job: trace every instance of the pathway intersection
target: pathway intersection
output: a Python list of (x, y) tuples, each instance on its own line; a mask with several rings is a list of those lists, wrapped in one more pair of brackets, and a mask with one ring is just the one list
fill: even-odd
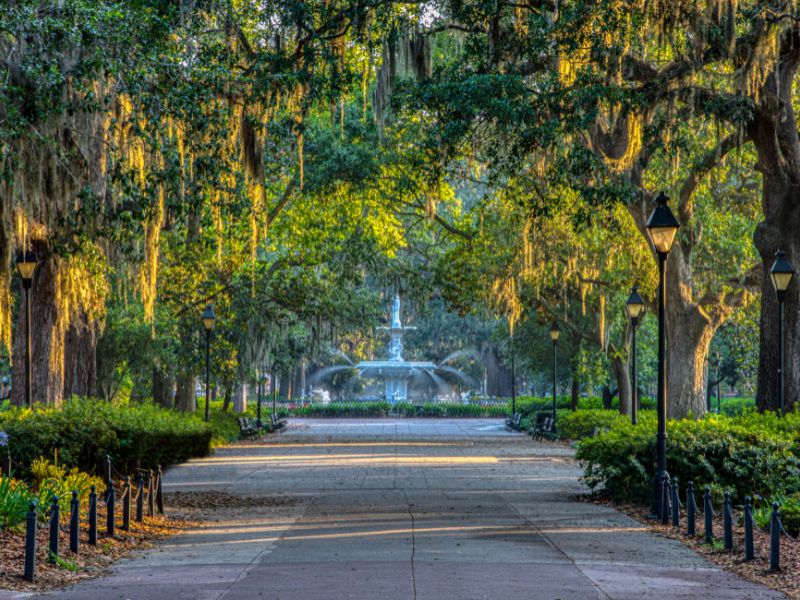
[(268, 437), (263, 443), (222, 448), (213, 456), (174, 467), (165, 476), (166, 491), (185, 501), (187, 493), (214, 491), (234, 494), (242, 502), (218, 503), (211, 519), (200, 528), (178, 536), (137, 557), (120, 563), (109, 576), (35, 598), (73, 600), (455, 600), (718, 599), (776, 599), (784, 596), (721, 571), (679, 543), (647, 532), (635, 521), (609, 508), (576, 501), (579, 471), (568, 448), (505, 432), (499, 420), (381, 420), (292, 420), (286, 433)]

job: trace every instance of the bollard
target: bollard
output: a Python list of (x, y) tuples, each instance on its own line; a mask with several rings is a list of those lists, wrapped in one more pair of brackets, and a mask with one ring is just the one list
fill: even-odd
[(782, 528), (779, 513), (779, 506), (778, 502), (773, 502), (772, 507), (772, 511), (770, 519), (770, 571), (776, 571), (780, 570), (780, 537)]
[(36, 548), (37, 514), (35, 501), (30, 501), (29, 508), (26, 518), (25, 560), (24, 565), (24, 578), (28, 581), (33, 581), (35, 574)]
[(730, 493), (726, 491), (724, 492), (723, 513), (724, 541), (724, 549), (728, 551), (733, 550), (733, 521), (731, 507)]
[(164, 514), (163, 492), (162, 485), (162, 480), (163, 474), (161, 465), (158, 465), (157, 470), (156, 500), (157, 503), (158, 513), (162, 515)]
[(114, 537), (115, 533), (115, 494), (114, 481), (109, 479), (108, 485), (108, 489), (106, 493), (107, 518), (106, 521), (106, 532), (109, 537)]
[(49, 533), (49, 562), (56, 563), (56, 560), (59, 555), (59, 537), (60, 511), (59, 500), (58, 496), (53, 496), (50, 512)]
[(753, 536), (754, 530), (754, 524), (753, 520), (751, 498), (747, 495), (744, 500), (744, 516), (745, 546), (745, 561), (753, 560), (755, 556), (754, 551), (754, 540)]
[(124, 489), (123, 506), (123, 515), (122, 530), (126, 531), (130, 530), (131, 499), (131, 494), (132, 490), (130, 476), (126, 476)]
[(705, 544), (712, 544), (714, 539), (713, 528), (713, 508), (711, 498), (710, 486), (706, 486), (704, 496), (704, 514), (705, 536)]
[(143, 476), (140, 470), (138, 475), (137, 486), (136, 511), (135, 520), (140, 523), (143, 522), (143, 512), (144, 490), (144, 485)]
[(680, 513), (679, 509), (680, 505), (679, 500), (679, 489), (677, 477), (673, 477), (671, 484), (671, 488), (672, 524), (673, 527), (679, 527), (679, 523)]
[(148, 517), (154, 517), (155, 513), (155, 484), (154, 471), (149, 469), (148, 492)]
[(689, 481), (687, 485), (687, 535), (692, 536), (696, 535), (696, 528), (695, 524), (696, 514), (696, 506), (693, 481)]
[(662, 510), (661, 515), (661, 523), (666, 526), (670, 521), (670, 492), (669, 477), (665, 476), (661, 482), (661, 504)]
[(72, 491), (72, 498), (70, 504), (70, 552), (77, 555), (79, 552), (79, 534), (80, 528), (79, 513), (80, 505), (77, 491)]
[(95, 486), (91, 486), (89, 496), (88, 519), (88, 542), (92, 545), (97, 545), (97, 495)]

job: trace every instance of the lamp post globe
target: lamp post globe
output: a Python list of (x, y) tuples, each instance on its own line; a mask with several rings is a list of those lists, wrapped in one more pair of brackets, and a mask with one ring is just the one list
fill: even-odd
[(560, 334), (560, 329), (557, 321), (554, 321), (549, 331), (549, 335), (552, 343), (553, 351), (553, 370), (552, 374), (553, 378), (552, 385), (552, 412), (553, 426), (554, 432), (556, 425), (557, 393), (557, 344)]
[(637, 368), (636, 361), (637, 357), (636, 344), (636, 331), (640, 318), (643, 314), (645, 306), (642, 298), (638, 291), (637, 285), (634, 285), (628, 298), (625, 305), (626, 311), (631, 321), (632, 333), (632, 339), (631, 356), (632, 360), (631, 371), (632, 384), (631, 397), (631, 421), (634, 426), (638, 421), (638, 405)]
[(209, 405), (210, 399), (210, 343), (211, 333), (215, 323), (216, 318), (211, 304), (208, 304), (202, 314), (201, 318), (206, 334), (206, 384), (204, 420), (208, 423), (210, 415)]
[(778, 250), (773, 264), (770, 270), (770, 276), (776, 291), (777, 298), (779, 305), (778, 348), (778, 411), (780, 415), (785, 415), (785, 402), (784, 398), (785, 390), (785, 347), (784, 336), (785, 314), (784, 306), (787, 290), (794, 276), (794, 270), (784, 251)]
[(664, 498), (669, 489), (668, 485), (669, 481), (666, 466), (666, 446), (667, 436), (666, 429), (667, 409), (666, 400), (667, 386), (665, 365), (666, 345), (666, 327), (665, 310), (666, 298), (665, 271), (667, 258), (675, 239), (679, 224), (667, 203), (669, 198), (662, 192), (656, 197), (656, 205), (647, 222), (646, 228), (658, 257), (659, 275), (658, 302), (658, 343), (657, 410), (658, 429), (656, 439), (656, 475), (654, 479), (652, 508), (654, 516), (660, 516), (663, 524), (668, 522), (667, 503)]
[(30, 297), (33, 279), (38, 263), (36, 255), (30, 250), (19, 253), (16, 261), (16, 265), (18, 273), (22, 282), (25, 295), (25, 309), (26, 317), (25, 340), (26, 351), (25, 360), (26, 369), (25, 376), (25, 403), (28, 407), (32, 406), (32, 363), (31, 340), (31, 299)]

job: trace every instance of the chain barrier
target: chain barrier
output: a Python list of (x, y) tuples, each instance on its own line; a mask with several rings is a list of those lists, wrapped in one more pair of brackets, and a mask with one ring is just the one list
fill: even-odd
[[(98, 537), (98, 498), (104, 503), (106, 508), (106, 537), (112, 538), (116, 536), (117, 512), (118, 501), (122, 503), (122, 521), (120, 529), (126, 532), (130, 531), (130, 524), (132, 503), (136, 502), (136, 521), (140, 523), (144, 521), (145, 498), (147, 503), (147, 517), (154, 517), (156, 513), (163, 515), (164, 511), (162, 484), (163, 473), (160, 465), (154, 470), (137, 469), (137, 488), (134, 494), (130, 475), (121, 475), (113, 466), (110, 456), (106, 456), (104, 472), (107, 489), (98, 497), (96, 488), (93, 484), (88, 495), (87, 514), (87, 540), (90, 545), (97, 545)], [(26, 527), (24, 569), (25, 580), (34, 581), (36, 568), (36, 534), (38, 527), (37, 501), (31, 501), (26, 517)], [(53, 495), (49, 509), (48, 522), (49, 532), (48, 561), (54, 564), (58, 560), (60, 548), (61, 516), (60, 499)], [(72, 491), (69, 507), (68, 531), (69, 537), (69, 552), (77, 556), (80, 550), (81, 510), (78, 491)], [(22, 467), (8, 457), (3, 470), (5, 475), (11, 474), (14, 465)], [(115, 475), (118, 482), (124, 482), (119, 496), (115, 486)]]

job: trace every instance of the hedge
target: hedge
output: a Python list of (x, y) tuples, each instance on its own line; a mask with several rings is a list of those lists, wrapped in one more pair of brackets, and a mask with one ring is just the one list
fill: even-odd
[(54, 457), (57, 449), (59, 463), (91, 473), (101, 473), (106, 455), (110, 455), (116, 470), (122, 473), (130, 473), (137, 467), (152, 468), (181, 462), (190, 458), (207, 455), (211, 450), (212, 428), (200, 419), (150, 404), (115, 405), (96, 400), (84, 399), (73, 399), (65, 402), (61, 408), (13, 409), (0, 413), (0, 429), (8, 434), (10, 457), (25, 470), (40, 456)]
[[(704, 484), (730, 491), (736, 501), (740, 501), (747, 495), (759, 494), (766, 497), (800, 492), (800, 416), (792, 414), (781, 419), (772, 414), (750, 414), (734, 417), (710, 414), (699, 420), (672, 420), (668, 422), (667, 464), (670, 475), (678, 478), (681, 488), (691, 479), (699, 490)], [(638, 425), (633, 427), (627, 419), (609, 422), (603, 411), (592, 411), (592, 415), (568, 417), (561, 427), (579, 429), (585, 434), (592, 427), (591, 418), (595, 416), (598, 433), (579, 442), (576, 457), (584, 466), (583, 479), (592, 490), (601, 490), (614, 499), (647, 502), (651, 493), (654, 468), (656, 422), (654, 412), (643, 413)]]

